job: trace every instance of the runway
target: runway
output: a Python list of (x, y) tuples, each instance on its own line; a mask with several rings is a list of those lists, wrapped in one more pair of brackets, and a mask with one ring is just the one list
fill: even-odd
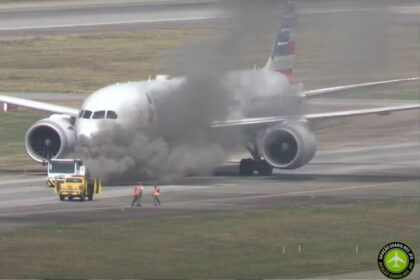
[(152, 203), (152, 185), (146, 183), (142, 208), (130, 207), (132, 186), (104, 186), (102, 194), (97, 196), (93, 202), (66, 201), (61, 203), (53, 190), (44, 186), (44, 175), (2, 175), (0, 185), (0, 228), (8, 228), (20, 225), (39, 223), (108, 221), (139, 218), (155, 218), (175, 215), (209, 213), (221, 211), (238, 211), (248, 209), (256, 209), (286, 207), (304, 207), (310, 205), (321, 205), (338, 204), (362, 201), (420, 200), (419, 183), (419, 141), (410, 143), (321, 151), (310, 164), (296, 171), (278, 171), (271, 177), (238, 177), (237, 172), (237, 164), (227, 162), (218, 168), (215, 176), (187, 178), (176, 182), (172, 185), (162, 185), (162, 207), (154, 207)]
[(176, 3), (172, 1), (154, 3), (141, 1), (137, 3), (132, 1), (128, 2), (123, 1), (112, 3), (99, 3), (87, 5), (60, 5), (49, 7), (15, 8), (0, 10), (0, 39), (9, 39), (24, 38), (38, 36), (44, 36), (101, 32), (120, 31), (130, 31), (145, 28), (152, 28), (177, 24), (187, 24), (219, 18), (224, 16), (213, 1), (180, 2)]
[[(33, 4), (26, 7), (4, 5), (0, 7), (0, 40), (6, 40), (60, 35), (79, 34), (88, 34), (100, 32), (130, 31), (179, 25), (204, 24), (219, 22), (232, 15), (221, 5), (222, 1), (211, 0), (203, 1), (160, 1), (156, 2), (140, 1), (119, 1), (89, 2), (85, 3), (77, 2), (72, 5), (55, 2), (49, 5), (41, 4)], [(384, 7), (364, 7), (349, 1), (322, 1), (314, 4), (306, 0), (299, 8), (299, 14), (307, 16), (315, 16), (329, 14), (368, 11), (375, 11)], [(395, 14), (399, 14), (399, 19), (409, 22), (418, 22), (419, 7), (414, 1), (406, 0), (392, 5), (388, 10)]]

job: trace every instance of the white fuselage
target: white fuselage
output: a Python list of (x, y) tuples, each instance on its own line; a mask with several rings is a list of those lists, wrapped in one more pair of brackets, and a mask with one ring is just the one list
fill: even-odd
[[(100, 89), (89, 96), (82, 105), (80, 113), (76, 121), (76, 128), (77, 138), (84, 137), (93, 138), (102, 128), (111, 126), (130, 127), (134, 124), (140, 128), (145, 128), (153, 125), (159, 117), (157, 112), (159, 104), (171, 94), (175, 94), (186, 82), (186, 78), (176, 78), (167, 80), (154, 80), (116, 84)], [(254, 70), (238, 71), (229, 73), (220, 79), (221, 87), (225, 90), (224, 94), (228, 95), (227, 104), (229, 111), (228, 119), (234, 118), (255, 117), (279, 115), (294, 115), (300, 103), (300, 99), (296, 85), (291, 85), (285, 76), (279, 73)]]

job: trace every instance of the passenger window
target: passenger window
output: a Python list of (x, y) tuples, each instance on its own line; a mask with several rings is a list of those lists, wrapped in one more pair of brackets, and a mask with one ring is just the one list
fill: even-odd
[(91, 118), (96, 119), (104, 119), (105, 117), (105, 111), (96, 111), (93, 115), (93, 117)]
[(79, 113), (78, 118), (81, 118), (84, 112), (84, 110), (81, 110)]
[(92, 112), (87, 110), (85, 111), (84, 111), (83, 115), (83, 119), (90, 119), (90, 118), (92, 114)]
[(117, 114), (113, 111), (107, 111), (107, 115), (106, 118), (109, 119), (117, 119)]

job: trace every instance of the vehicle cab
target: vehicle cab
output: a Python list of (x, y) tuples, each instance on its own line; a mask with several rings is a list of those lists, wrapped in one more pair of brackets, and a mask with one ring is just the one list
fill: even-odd
[(83, 163), (80, 159), (52, 159), (48, 161), (48, 174), (46, 180), (47, 186), (51, 187), (55, 187), (59, 183), (63, 183), (66, 177), (77, 175), (84, 176), (86, 175), (86, 169)]

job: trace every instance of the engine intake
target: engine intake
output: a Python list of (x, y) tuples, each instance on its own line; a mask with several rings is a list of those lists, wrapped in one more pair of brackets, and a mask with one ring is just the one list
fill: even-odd
[(30, 127), (26, 134), (25, 141), (26, 150), (29, 156), (36, 161), (39, 162), (53, 158), (57, 158), (72, 150), (75, 144), (75, 135), (74, 128), (71, 117), (60, 115), (53, 115), (48, 118), (40, 120)]
[(317, 145), (315, 136), (305, 123), (301, 122), (286, 122), (268, 129), (267, 129), (263, 136), (260, 148), (266, 161), (274, 167), (281, 169), (293, 169), (301, 167), (312, 159), (315, 154)]

